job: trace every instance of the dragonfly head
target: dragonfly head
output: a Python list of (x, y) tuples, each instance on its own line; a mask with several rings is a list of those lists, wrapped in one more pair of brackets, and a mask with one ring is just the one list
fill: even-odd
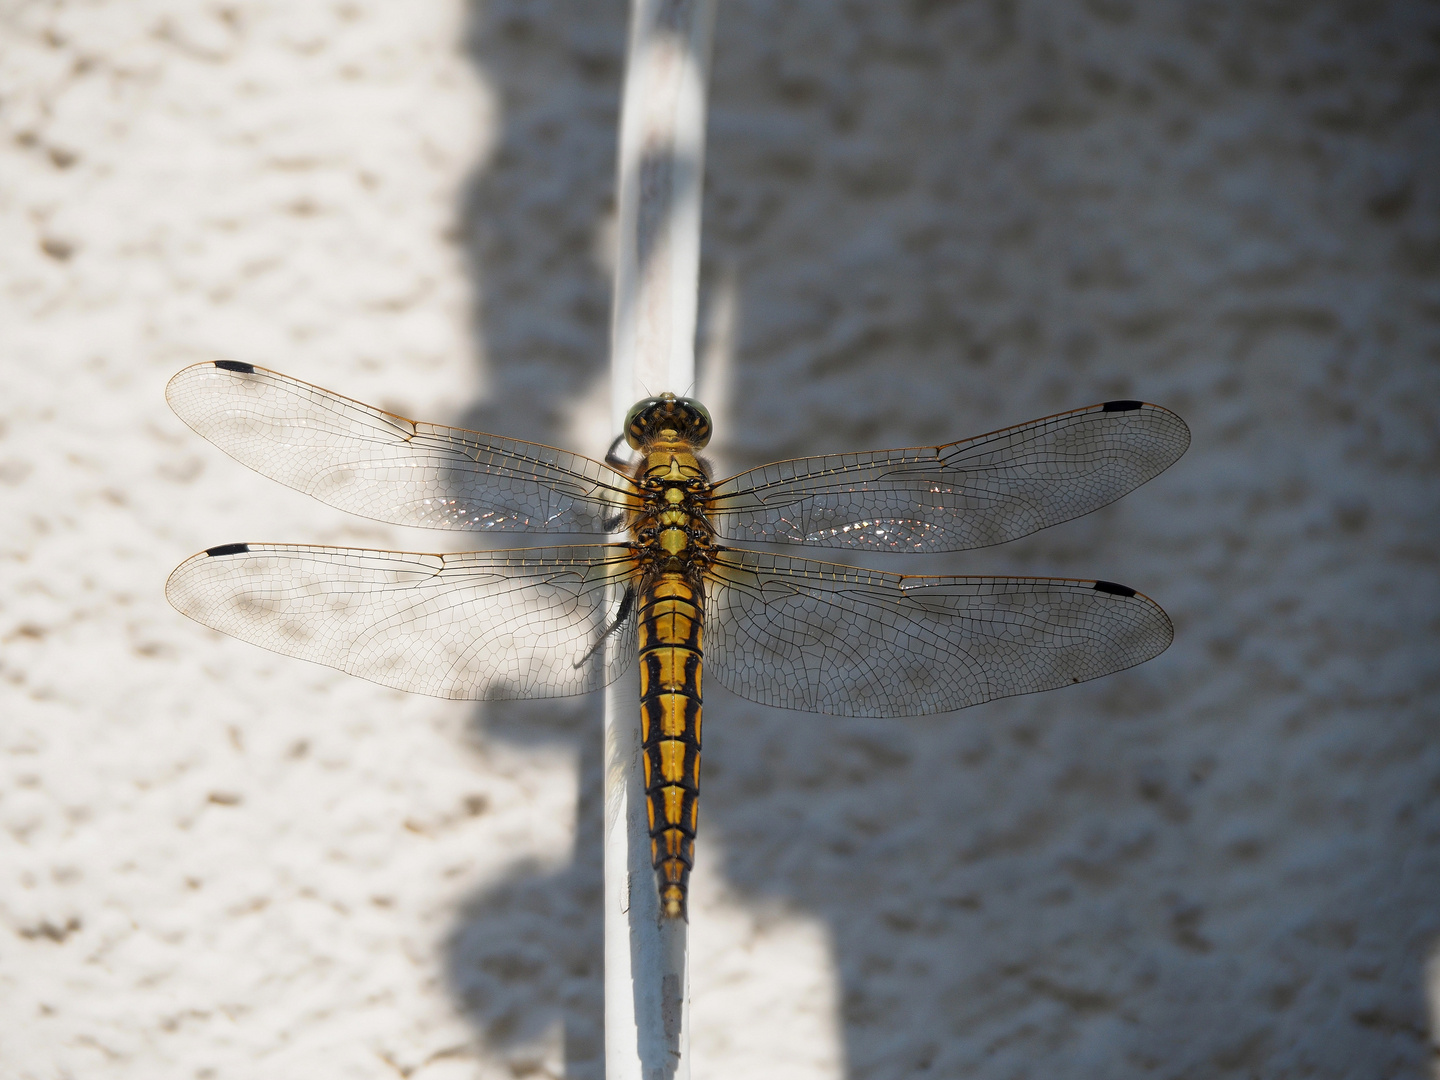
[(712, 421), (708, 411), (696, 400), (677, 396), (667, 392), (657, 397), (647, 398), (636, 403), (627, 414), (624, 431), (627, 443), (635, 449), (661, 438), (667, 431), (675, 433), (672, 437), (700, 448), (705, 446), (711, 437)]

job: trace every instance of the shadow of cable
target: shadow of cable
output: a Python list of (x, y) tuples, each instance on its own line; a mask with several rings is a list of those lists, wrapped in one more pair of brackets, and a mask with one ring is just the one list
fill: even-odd
[(474, 291), (474, 331), (480, 353), (487, 358), (488, 394), (463, 417), (466, 425), (552, 443), (566, 435), (573, 407), (607, 372), (611, 297), (604, 225), (613, 212), (616, 126), (618, 121), (625, 32), (624, 6), (584, 4), (559, 9), (520, 0), (477, 1), (470, 6), (465, 48), (499, 100), (503, 127), (490, 160), (467, 183), (460, 202), (464, 248)]
[(465, 902), (445, 943), (447, 977), (453, 997), (487, 1046), (505, 1057), (517, 1077), (542, 1071), (533, 1047), (558, 1025), (563, 1041), (565, 1076), (571, 1080), (599, 1080), (603, 1075), (603, 960), (601, 823), (602, 727), (598, 694), (570, 703), (499, 703), (487, 706), (475, 722), (485, 737), (527, 747), (559, 742), (577, 748), (578, 787), (572, 859), (555, 871), (522, 865), (501, 885), (481, 890)]
[[(624, 52), (624, 5), (567, 5), (564, 10), (520, 0), (471, 4), (464, 46), (498, 98), (503, 125), (493, 156), (467, 183), (460, 203), (465, 252), (474, 290), (474, 331), (479, 352), (487, 361), (485, 398), (468, 409), (459, 421), (466, 426), (555, 445), (572, 445), (573, 409), (606, 374), (610, 297), (602, 228), (613, 206), (615, 136)], [(572, 1080), (603, 1076), (603, 1016), (600, 811), (602, 698), (593, 695), (572, 701), (479, 704), (472, 720), (481, 737), (523, 745), (562, 744), (576, 749), (579, 788), (573, 858), (555, 871), (519, 865), (508, 880), (473, 894), (461, 907), (445, 947), (447, 978), (452, 995), (488, 1049), (504, 1057), (517, 1077), (544, 1071), (532, 1048), (558, 1025), (563, 1039), (564, 1075)], [(532, 538), (513, 537), (501, 542), (522, 546)]]

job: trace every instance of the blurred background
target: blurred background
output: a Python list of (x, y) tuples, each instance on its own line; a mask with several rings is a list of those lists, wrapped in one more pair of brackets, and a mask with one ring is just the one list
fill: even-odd
[[(1179, 411), (1195, 442), (1171, 471), (1107, 509), (997, 550), (903, 559), (905, 570), (1103, 577), (1133, 585), (1167, 607), (1178, 636), (1160, 659), (1093, 684), (914, 721), (840, 720), (758, 708), (708, 684), (703, 816), (691, 927), (696, 1077), (1432, 1077), (1440, 926), (1440, 593), (1436, 548), (1440, 375), (1440, 6), (1419, 0), (912, 0), (892, 3), (723, 1), (716, 31), (705, 186), (699, 391), (716, 415), (721, 472), (798, 454), (946, 441), (1112, 397), (1141, 397)], [(249, 472), (192, 434), (164, 407), (164, 382), (184, 364), (222, 356), (263, 365), (409, 415), (603, 454), (616, 130), (627, 14), (623, 2), (20, 1), (0, 5), (0, 1000), (0, 1072), (16, 1077), (601, 1077), (600, 701), (487, 706), (413, 698), (220, 637), (169, 610), (161, 591), (168, 570), (198, 548), (243, 539), (454, 551), (467, 539), (352, 519)]]

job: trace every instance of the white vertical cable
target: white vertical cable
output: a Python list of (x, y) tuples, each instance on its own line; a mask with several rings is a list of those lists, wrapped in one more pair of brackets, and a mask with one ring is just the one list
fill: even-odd
[[(629, 408), (636, 400), (668, 390), (684, 395), (693, 385), (706, 90), (714, 0), (632, 0), (619, 144), (617, 250), (612, 319), (611, 389), (613, 431), (620, 431)], [(633, 671), (607, 688), (605, 717), (604, 886), (606, 1080), (689, 1080), (689, 992), (685, 921), (660, 918), (657, 887), (651, 863), (640, 758), (638, 673)]]

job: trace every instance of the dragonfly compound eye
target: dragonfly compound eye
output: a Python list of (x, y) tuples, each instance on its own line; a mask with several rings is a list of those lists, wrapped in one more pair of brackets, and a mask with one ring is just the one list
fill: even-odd
[(707, 409), (696, 400), (666, 393), (656, 397), (644, 399), (632, 406), (626, 417), (624, 432), (627, 443), (635, 449), (658, 438), (666, 430), (673, 430), (680, 440), (698, 448), (704, 447), (712, 435), (712, 421)]

